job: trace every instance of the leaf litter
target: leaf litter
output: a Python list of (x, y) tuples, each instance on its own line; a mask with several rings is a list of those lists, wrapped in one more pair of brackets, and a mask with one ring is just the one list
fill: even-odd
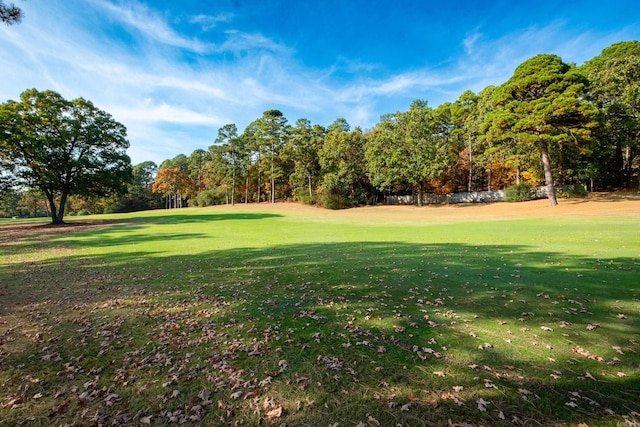
[[(409, 297), (387, 309), (390, 292), (383, 292), (380, 297), (327, 295), (319, 298), (317, 284), (291, 285), (291, 301), (301, 295), (293, 312), (296, 322), (287, 322), (280, 310), (288, 308), (287, 298), (269, 297), (259, 308), (244, 315), (237, 307), (249, 306), (251, 297), (237, 287), (235, 299), (194, 289), (175, 296), (143, 291), (137, 294), (126, 291), (117, 296), (99, 300), (100, 292), (82, 296), (70, 292), (60, 300), (51, 299), (22, 309), (34, 320), (22, 336), (38, 347), (33, 356), (47, 371), (56, 372), (55, 390), (33, 377), (21, 376), (19, 388), (2, 396), (1, 410), (19, 410), (41, 400), (50, 400), (49, 418), (57, 419), (73, 413), (84, 423), (119, 425), (164, 423), (171, 424), (199, 423), (206, 420), (232, 425), (244, 423), (253, 416), (268, 424), (277, 424), (289, 414), (306, 411), (316, 404), (310, 400), (282, 398), (281, 385), (294, 386), (299, 392), (324, 389), (335, 381), (338, 393), (356, 393), (362, 381), (398, 371), (373, 366), (387, 364), (393, 355), (410, 367), (426, 367), (436, 377), (459, 383), (448, 391), (422, 390), (419, 396), (404, 394), (365, 417), (362, 425), (379, 425), (385, 411), (400, 414), (441, 407), (449, 402), (458, 407), (473, 407), (487, 420), (525, 425), (526, 413), (496, 398), (474, 397), (483, 388), (519, 396), (522, 401), (534, 402), (542, 398), (534, 390), (538, 379), (523, 375), (527, 368), (490, 364), (492, 356), (479, 353), (502, 351), (502, 347), (487, 341), (500, 336), (475, 316), (460, 315), (460, 306), (447, 287), (432, 287), (444, 277), (433, 272), (428, 286), (407, 288)], [(538, 294), (542, 301), (562, 309), (548, 316), (563, 328), (577, 331), (575, 318), (570, 324), (558, 315), (591, 316), (588, 302), (577, 296), (567, 299)], [(519, 309), (512, 319), (492, 321), (506, 328), (515, 319), (531, 325), (540, 317), (539, 329), (550, 334), (553, 330), (539, 313), (541, 305), (529, 310), (527, 300), (519, 300)], [(585, 407), (594, 410), (604, 404), (585, 392), (569, 395), (565, 407), (573, 409)], [(601, 364), (615, 363), (614, 358), (605, 359), (575, 344), (569, 354)], [(82, 278), (87, 283), (115, 283), (124, 280), (125, 274), (100, 273)], [(508, 338), (518, 346), (527, 346), (525, 339), (540, 340), (528, 327)], [(291, 369), (292, 349), (317, 368), (309, 370)], [(477, 347), (472, 363), (455, 361), (458, 349)], [(638, 351), (636, 343), (610, 346), (619, 356)], [(391, 378), (382, 381), (395, 394), (404, 381)], [(599, 376), (584, 370), (576, 376), (588, 381), (598, 381)], [(133, 407), (127, 403), (135, 394), (146, 402)], [(584, 328), (594, 334), (601, 324), (589, 321)], [(360, 300), (378, 307), (365, 314)], [(477, 381), (463, 372), (483, 371)], [(467, 333), (459, 322), (478, 325)], [(375, 323), (393, 320), (385, 330)], [(480, 283), (474, 290), (475, 294), (489, 288)], [(556, 381), (565, 376), (560, 370), (553, 371)], [(575, 358), (566, 369), (576, 373)], [(625, 420), (633, 420), (633, 413), (618, 415)], [(471, 347), (466, 340), (484, 338)], [(69, 351), (64, 341), (73, 343), (75, 351)], [(327, 308), (342, 307), (333, 314)], [(504, 280), (502, 274), (491, 279)], [(449, 425), (464, 425), (460, 420)], [(307, 306), (310, 299), (317, 307)], [(66, 325), (63, 331), (54, 325)], [(430, 381), (423, 379), (425, 389)]]

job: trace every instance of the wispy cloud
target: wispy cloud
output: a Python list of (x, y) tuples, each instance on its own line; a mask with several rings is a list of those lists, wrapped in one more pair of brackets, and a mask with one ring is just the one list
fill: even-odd
[(603, 48), (619, 41), (627, 39), (629, 31), (623, 29), (613, 33), (600, 34), (595, 31), (575, 32), (568, 28), (564, 21), (556, 21), (544, 26), (530, 26), (492, 39), (480, 29), (476, 29), (468, 34), (462, 42), (466, 55), (459, 58), (451, 71), (459, 76), (469, 85), (468, 89), (478, 91), (487, 86), (500, 84), (509, 79), (517, 66), (529, 58), (542, 53), (549, 53), (558, 55), (566, 62), (572, 62), (579, 65), (591, 58), (598, 55)]
[(461, 81), (461, 78), (454, 75), (444, 75), (443, 72), (427, 69), (397, 74), (388, 77), (384, 79), (369, 79), (365, 82), (346, 87), (336, 91), (336, 98), (342, 102), (360, 102), (369, 97), (387, 97), (401, 95), (405, 95), (418, 94), (425, 91), (436, 88), (445, 87)]
[(150, 99), (146, 99), (137, 104), (126, 106), (115, 105), (107, 107), (110, 113), (115, 117), (121, 118), (123, 121), (130, 122), (134, 121), (148, 123), (160, 122), (182, 124), (189, 124), (206, 125), (214, 127), (223, 125), (229, 121), (227, 119), (213, 115), (205, 114), (186, 108), (168, 104), (164, 102), (157, 103)]
[(142, 35), (156, 41), (172, 46), (202, 53), (210, 50), (211, 46), (196, 39), (188, 38), (181, 35), (172, 29), (162, 17), (145, 6), (136, 2), (128, 2), (127, 5), (119, 5), (103, 0), (90, 0), (97, 6), (108, 12), (111, 18), (124, 24), (129, 27), (139, 31)]
[(201, 14), (194, 16), (190, 18), (189, 22), (193, 24), (199, 24), (204, 31), (208, 31), (217, 27), (219, 23), (229, 22), (233, 19), (234, 15), (230, 13), (226, 13), (215, 16)]
[[(268, 109), (279, 108), (290, 121), (303, 117), (326, 126), (339, 117), (345, 117), (353, 127), (371, 128), (382, 114), (408, 108), (412, 99), (426, 99), (432, 107), (455, 99), (468, 88), (476, 92), (489, 85), (505, 82), (521, 62), (538, 53), (556, 53), (568, 61), (580, 63), (598, 54), (601, 49), (617, 41), (629, 39), (633, 31), (600, 34), (593, 31), (571, 32), (561, 20), (545, 26), (532, 26), (496, 36), (481, 26), (469, 30), (465, 37), (454, 41), (464, 53), (458, 57), (439, 60), (423, 67), (405, 65), (395, 68), (344, 55), (338, 57), (333, 66), (319, 68), (305, 61), (303, 47), (268, 37), (255, 28), (235, 26), (238, 17), (231, 14), (197, 15), (174, 21), (156, 9), (137, 0), (87, 0), (87, 9), (80, 13), (76, 5), (23, 2), (28, 18), (20, 26), (0, 27), (0, 62), (12, 66), (0, 68), (0, 99), (16, 98), (22, 90), (32, 87), (58, 90), (65, 98), (85, 97), (126, 125), (131, 145), (130, 154), (135, 162), (147, 160), (159, 161), (211, 145), (218, 127), (233, 122), (241, 129)], [(113, 35), (124, 28), (126, 44)], [(206, 32), (183, 33), (181, 29), (195, 30), (198, 25)]]
[[(202, 41), (196, 38), (186, 37), (172, 28), (165, 18), (145, 5), (134, 1), (127, 2), (126, 5), (113, 3), (106, 0), (90, 0), (97, 6), (108, 12), (111, 18), (135, 30), (144, 37), (152, 41), (201, 54), (212, 53), (237, 52), (252, 50), (265, 50), (285, 52), (290, 50), (259, 33), (248, 33), (237, 30), (224, 30), (225, 41), (219, 44)], [(216, 27), (220, 23), (232, 20), (233, 14), (224, 14), (219, 16), (198, 15), (191, 18), (190, 22), (202, 25), (203, 29), (210, 30)]]

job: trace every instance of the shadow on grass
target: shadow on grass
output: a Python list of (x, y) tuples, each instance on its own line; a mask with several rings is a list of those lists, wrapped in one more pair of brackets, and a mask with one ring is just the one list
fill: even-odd
[[(341, 412), (353, 424), (370, 416), (385, 424), (439, 425), (449, 419), (499, 425), (569, 422), (614, 424), (610, 413), (626, 414), (639, 409), (635, 393), (640, 389), (640, 347), (636, 340), (640, 322), (638, 315), (637, 260), (626, 258), (599, 260), (534, 250), (524, 245), (414, 244), (370, 241), (366, 242), (293, 244), (264, 248), (240, 248), (169, 257), (144, 251), (114, 252), (99, 258), (80, 255), (53, 257), (41, 263), (0, 268), (1, 315), (14, 319), (40, 314), (45, 331), (22, 349), (4, 345), (2, 367), (14, 372), (20, 365), (36, 371), (44, 356), (33, 351), (46, 345), (46, 356), (58, 349), (60, 370), (81, 351), (85, 375), (77, 375), (68, 382), (81, 384), (104, 358), (86, 351), (76, 323), (95, 323), (107, 317), (127, 319), (129, 332), (119, 329), (120, 343), (107, 351), (109, 367), (101, 376), (108, 377), (118, 367), (130, 365), (133, 349), (140, 360), (148, 353), (171, 352), (174, 362), (191, 359), (195, 353), (224, 353), (233, 339), (265, 343), (260, 357), (233, 357), (228, 363), (245, 372), (264, 377), (264, 370), (285, 357), (289, 369), (254, 391), (261, 397), (308, 377), (323, 387), (312, 387), (316, 405), (296, 417), (294, 398), (288, 403), (289, 425), (324, 425), (340, 420)], [(108, 239), (116, 229), (93, 230), (88, 245), (130, 243), (127, 236)], [(192, 362), (199, 373), (193, 394), (211, 386), (206, 379), (211, 369), (204, 358)], [(161, 384), (176, 373), (171, 365), (154, 370), (154, 379)], [(221, 405), (211, 409), (210, 421), (230, 416)], [(230, 399), (231, 384), (218, 387), (215, 399)], [(53, 306), (69, 311), (48, 322), (46, 313)], [(205, 342), (196, 339), (209, 330), (221, 331), (219, 337)], [(195, 221), (229, 220), (230, 215), (204, 215)], [(176, 319), (173, 330), (162, 323), (181, 310), (187, 314)], [(237, 403), (236, 418), (254, 410)], [(234, 219), (259, 219), (255, 214), (241, 214)], [(148, 242), (163, 236), (159, 235), (134, 237)], [(162, 218), (162, 223), (175, 223), (179, 218)], [(128, 307), (120, 301), (145, 301)], [(121, 385), (111, 391), (125, 395)], [(144, 400), (150, 397), (142, 394), (131, 399)], [(186, 377), (180, 373), (176, 388)], [(399, 410), (407, 402), (412, 410)], [(164, 305), (175, 311), (162, 313)], [(11, 385), (19, 379), (4, 380)]]
[[(264, 213), (250, 213), (194, 214), (190, 212), (176, 212), (175, 214), (157, 211), (151, 211), (144, 214), (139, 214), (133, 218), (106, 220), (99, 220), (72, 219), (61, 225), (29, 221), (0, 223), (0, 254), (10, 255), (20, 253), (26, 250), (38, 250), (49, 246), (57, 240), (69, 236), (78, 236), (83, 238), (82, 245), (93, 246), (116, 246), (124, 244), (136, 244), (169, 239), (174, 240), (202, 237), (203, 233), (177, 233), (170, 231), (165, 232), (160, 228), (153, 234), (137, 233), (142, 230), (153, 225), (176, 225), (194, 223), (209, 223), (223, 221), (263, 220), (282, 216), (278, 214)], [(122, 233), (132, 233), (127, 235)]]
[(178, 210), (174, 213), (165, 211), (150, 211), (149, 214), (138, 214), (130, 220), (136, 222), (142, 221), (146, 223), (163, 224), (177, 224), (196, 223), (222, 221), (249, 220), (259, 220), (280, 217), (283, 215), (271, 213), (244, 213), (240, 212), (234, 213), (212, 213), (194, 214), (190, 211), (182, 211)]

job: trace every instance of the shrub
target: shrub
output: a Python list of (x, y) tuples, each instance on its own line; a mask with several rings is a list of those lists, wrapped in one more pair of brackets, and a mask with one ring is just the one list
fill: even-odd
[(319, 203), (323, 208), (335, 210), (341, 209), (345, 209), (351, 207), (349, 200), (340, 195), (332, 194), (323, 194), (319, 196)]
[(519, 202), (531, 200), (533, 195), (533, 191), (531, 186), (525, 183), (513, 185), (505, 189), (505, 201), (510, 202)]
[(572, 184), (564, 187), (562, 192), (560, 194), (561, 197), (568, 198), (584, 198), (588, 196), (588, 193), (585, 187), (581, 184)]
[(215, 205), (224, 204), (226, 201), (225, 188), (217, 188), (203, 191), (198, 194), (193, 200), (193, 204), (196, 206), (203, 207)]
[(314, 195), (314, 196), (310, 198), (308, 191), (309, 190), (303, 189), (299, 189), (294, 192), (295, 200), (303, 204), (307, 204), (312, 205), (317, 203), (317, 196)]

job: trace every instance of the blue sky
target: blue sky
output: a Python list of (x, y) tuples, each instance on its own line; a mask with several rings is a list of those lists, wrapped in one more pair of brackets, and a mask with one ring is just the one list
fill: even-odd
[(579, 64), (599, 54), (602, 49), (618, 41), (640, 40), (640, 6), (636, 0), (586, 1), (573, 0), (526, 2), (509, 1), (327, 0), (165, 0), (11, 0), (26, 13), (22, 24), (0, 27), (0, 101), (17, 98), (26, 88), (53, 89), (68, 99), (84, 96), (127, 127), (133, 164), (148, 160), (157, 162), (212, 145), (221, 126), (234, 122), (241, 131), (267, 109), (280, 109), (291, 124), (303, 117), (324, 126), (343, 116), (353, 127), (372, 128), (383, 114), (407, 109), (413, 99), (426, 99), (432, 107), (454, 100), (467, 89), (477, 92), (489, 85), (505, 82), (521, 62), (539, 53), (557, 53), (567, 62)]

